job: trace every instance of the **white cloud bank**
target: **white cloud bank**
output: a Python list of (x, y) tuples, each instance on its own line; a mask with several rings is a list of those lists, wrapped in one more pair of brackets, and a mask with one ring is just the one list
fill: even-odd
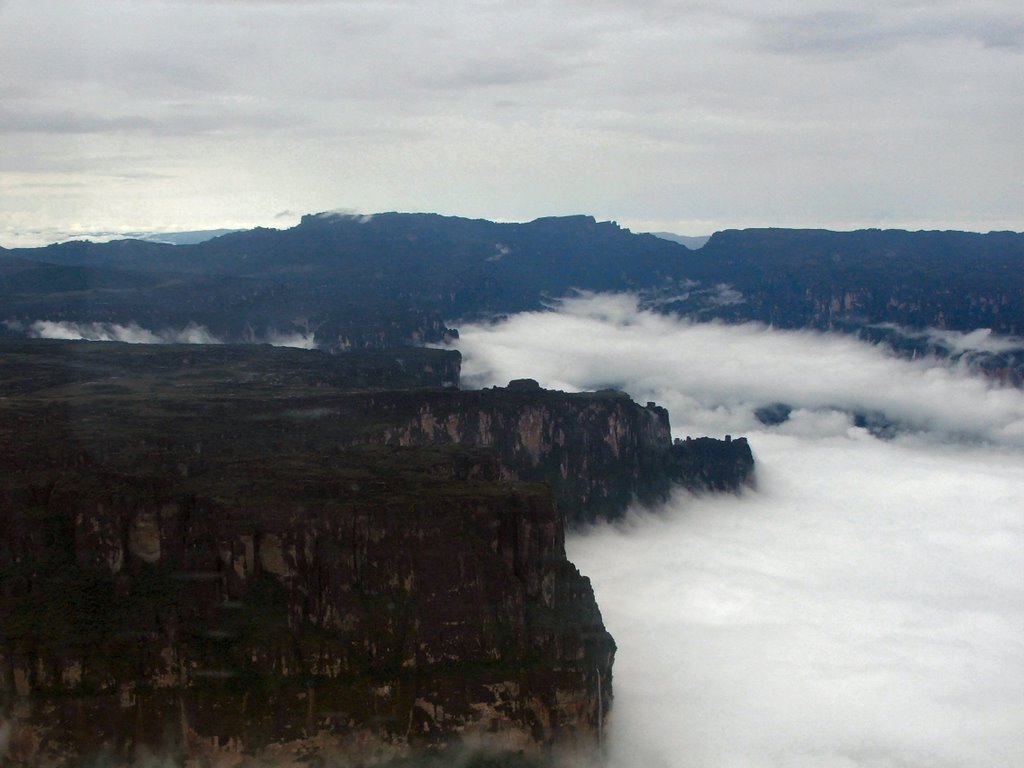
[[(638, 513), (625, 526), (602, 526), (569, 538), (569, 555), (592, 580), (606, 623), (618, 642), (609, 757), (613, 768), (883, 768), (1024, 765), (1024, 437), (1021, 432), (1024, 392), (1000, 388), (939, 361), (906, 361), (847, 337), (770, 330), (759, 326), (698, 325), (638, 311), (632, 299), (620, 296), (574, 298), (556, 312), (515, 316), (496, 326), (460, 326), (464, 371), (482, 386), (529, 374), (551, 388), (586, 389), (611, 384), (669, 407), (677, 433), (748, 434), (757, 459), (758, 489), (738, 497), (679, 497), (656, 513)], [(877, 411), (916, 430), (886, 442), (851, 426), (845, 410)], [(797, 408), (789, 422), (769, 429), (755, 420), (752, 409), (779, 400)]]
[(634, 296), (583, 296), (562, 301), (559, 315), (543, 312), (518, 315), (502, 324), (461, 328), (464, 377), (471, 385), (529, 375), (548, 387), (572, 390), (597, 385), (624, 388), (640, 400), (655, 399), (670, 408), (676, 433), (711, 434), (746, 431), (758, 427), (754, 409), (781, 401), (799, 410), (783, 430), (819, 429), (826, 423), (844, 433), (849, 425), (842, 412), (880, 413), (914, 431), (949, 438), (965, 438), (1024, 446), (1024, 395), (1020, 390), (995, 386), (960, 367), (931, 359), (909, 361), (849, 336), (811, 332), (777, 331), (758, 324), (695, 323), (671, 316), (639, 311)]

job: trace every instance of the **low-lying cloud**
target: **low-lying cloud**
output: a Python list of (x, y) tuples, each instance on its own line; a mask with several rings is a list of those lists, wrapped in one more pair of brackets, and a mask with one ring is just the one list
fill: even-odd
[(141, 344), (179, 343), (194, 344), (218, 344), (223, 342), (212, 334), (203, 326), (190, 324), (180, 329), (164, 329), (157, 331), (148, 330), (133, 322), (127, 324), (91, 322), (81, 323), (40, 320), (31, 324), (28, 330), (28, 335), (35, 338), (98, 341), (113, 341)]
[(570, 390), (597, 385), (627, 389), (638, 399), (659, 400), (673, 413), (676, 432), (715, 434), (742, 432), (760, 427), (755, 411), (766, 404), (783, 403), (796, 410), (795, 418), (778, 428), (784, 431), (818, 419), (846, 430), (845, 414), (876, 413), (908, 430), (943, 439), (971, 439), (1024, 447), (1024, 394), (1019, 389), (998, 386), (971, 373), (966, 367), (930, 358), (911, 361), (847, 335), (777, 330), (758, 324), (698, 323), (638, 309), (637, 299), (629, 295), (600, 296), (586, 295), (561, 301), (557, 315), (549, 312), (524, 313), (499, 324), (464, 327), (459, 347), (465, 355), (464, 378), (473, 386), (529, 375), (549, 387)]
[(892, 323), (882, 323), (872, 326), (892, 331), (904, 338), (922, 340), (952, 355), (973, 355), (996, 354), (1008, 352), (1019, 352), (1024, 350), (1024, 340), (1018, 337), (996, 335), (988, 328), (980, 328), (967, 332), (942, 329), (915, 330)]
[[(227, 341), (215, 335), (202, 325), (191, 323), (179, 329), (167, 328), (156, 330), (147, 329), (132, 321), (127, 324), (97, 322), (77, 322), (41, 320), (34, 322), (26, 328), (17, 323), (7, 322), (6, 326), (12, 330), (23, 331), (31, 338), (100, 341), (110, 341), (140, 344), (223, 344)], [(262, 338), (256, 339), (253, 343), (265, 343), (276, 346), (316, 349), (317, 345), (313, 336), (292, 332), (282, 332), (271, 329)]]
[[(481, 387), (528, 374), (547, 386), (573, 390), (611, 385), (669, 406), (676, 434), (747, 434), (757, 458), (758, 489), (735, 496), (676, 497), (660, 510), (637, 511), (623, 526), (601, 526), (569, 537), (569, 557), (592, 579), (606, 623), (618, 643), (608, 759), (614, 768), (642, 765), (669, 768), (894, 768), (908, 766), (1024, 765), (1024, 436), (1021, 432), (1024, 392), (999, 387), (946, 360), (906, 360), (847, 336), (772, 330), (758, 325), (703, 325), (640, 311), (631, 297), (586, 296), (566, 301), (559, 311), (515, 316), (500, 324), (460, 326), (464, 371)], [(910, 429), (884, 441), (853, 425), (850, 412), (878, 412)], [(778, 401), (793, 407), (789, 420), (770, 428), (756, 419), (755, 408)]]

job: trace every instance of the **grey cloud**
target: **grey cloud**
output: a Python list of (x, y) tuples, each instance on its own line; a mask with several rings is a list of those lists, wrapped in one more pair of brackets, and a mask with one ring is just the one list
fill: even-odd
[[(7, 5), (0, 34), (0, 84), (7, 130), (0, 154), (4, 173), (35, 163), (69, 179), (66, 196), (6, 195), (0, 207), (9, 225), (39, 229), (41, 211), (64, 218), (103, 217), (85, 226), (138, 229), (160, 226), (168, 195), (177, 201), (176, 227), (191, 229), (271, 221), (278, 209), (321, 211), (337, 203), (336, 179), (345, 178), (345, 199), (364, 209), (434, 210), (500, 219), (531, 218), (567, 209), (661, 230), (766, 225), (854, 227), (876, 225), (883, 213), (895, 227), (1019, 228), (1019, 116), (1024, 80), (1008, 61), (1020, 39), (1021, 13), (1007, 0), (974, 6), (868, 1), (852, 13), (832, 0), (696, 2), (491, 3), (245, 2), (32, 3), (22, 0)], [(73, 184), (98, 172), (92, 157), (118, 155), (120, 169), (176, 174), (178, 185), (137, 185), (125, 207), (123, 190), (112, 184), (84, 195)], [(240, 212), (238, 197), (225, 192), (224, 179), (245, 177), (266, 210)]]
[(271, 132), (287, 127), (295, 127), (299, 119), (278, 109), (259, 112), (242, 110), (223, 109), (214, 112), (205, 107), (199, 112), (186, 106), (176, 110), (162, 106), (149, 115), (140, 114), (116, 116), (102, 115), (98, 110), (88, 111), (55, 110), (51, 111), (16, 111), (0, 108), (0, 133), (72, 134), (136, 133), (169, 136), (191, 136), (252, 128)]
[(1019, 50), (1024, 48), (1024, 14), (1020, 13), (988, 12), (982, 11), (975, 13), (959, 11), (942, 12), (920, 19), (914, 27), (908, 26), (903, 30), (907, 37), (925, 41), (931, 40), (936, 41), (961, 39), (976, 42), (988, 47), (998, 49)]
[(794, 15), (766, 16), (755, 21), (751, 27), (759, 45), (772, 52), (829, 56), (863, 55), (887, 51), (906, 44), (950, 41), (960, 39), (974, 41), (991, 48), (1019, 49), (1024, 47), (1024, 20), (1021, 16), (975, 10), (968, 12), (927, 8), (917, 12), (909, 12), (898, 7), (864, 11), (826, 10)]
[(807, 53), (835, 55), (876, 50), (894, 45), (898, 38), (894, 32), (881, 26), (878, 19), (864, 13), (841, 11), (830, 11), (801, 16), (774, 17), (763, 20), (758, 27), (762, 44), (771, 51), (783, 53)]
[(0, 110), (0, 133), (38, 133), (71, 134), (153, 130), (155, 121), (139, 116), (113, 117), (105, 117), (97, 115), (85, 115), (69, 111), (58, 111), (46, 113), (29, 113)]
[(441, 69), (414, 75), (413, 80), (421, 85), (433, 88), (453, 89), (497, 87), (539, 83), (557, 78), (564, 70), (558, 65), (538, 57), (511, 57), (502, 59), (492, 58), (459, 62), (448, 72)]
[(995, 48), (1008, 48), (1017, 51), (1024, 50), (1024, 23), (1020, 20), (998, 20), (984, 26), (979, 36), (988, 46)]

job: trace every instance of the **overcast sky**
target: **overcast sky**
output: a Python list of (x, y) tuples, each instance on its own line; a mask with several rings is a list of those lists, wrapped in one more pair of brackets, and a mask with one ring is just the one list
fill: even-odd
[(300, 213), (339, 209), (430, 211), (503, 220), (526, 220), (543, 215), (587, 213), (639, 230), (703, 234), (728, 226), (787, 226), (1024, 229), (1024, 9), (1018, 0), (944, 2), (801, 0), (477, 2), (221, 0), (0, 0), (0, 245), (28, 244), (77, 234), (294, 224)]

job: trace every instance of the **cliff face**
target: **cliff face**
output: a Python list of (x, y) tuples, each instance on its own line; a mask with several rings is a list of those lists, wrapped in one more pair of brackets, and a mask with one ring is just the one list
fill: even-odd
[(513, 382), (509, 387), (461, 393), (433, 393), (418, 400), (414, 410), (406, 403), (376, 399), (375, 404), (394, 414), (400, 425), (386, 429), (383, 442), (398, 445), (474, 445), (496, 449), (503, 478), (548, 483), (570, 526), (620, 517), (633, 501), (649, 504), (664, 501), (674, 484), (697, 490), (735, 490), (752, 480), (753, 458), (744, 440), (726, 442), (705, 437), (673, 448), (667, 411), (653, 403), (641, 406), (623, 393), (611, 391), (578, 394), (542, 390), (525, 382)]
[(467, 744), (540, 758), (563, 752), (579, 755), (596, 746), (602, 713), (610, 707), (614, 642), (603, 626), (590, 584), (564, 556), (564, 523), (620, 513), (631, 498), (654, 499), (685, 477), (696, 487), (733, 487), (750, 473), (738, 441), (714, 441), (690, 454), (671, 446), (666, 412), (651, 403), (642, 408), (620, 393), (548, 393), (529, 383), (478, 392), (397, 387), (447, 383), (458, 356), (424, 349), (418, 357), (328, 356), (266, 348), (156, 347), (0, 341), (0, 682), (0, 758), (16, 765), (78, 766), (99, 755), (124, 761), (155, 752), (191, 766), (343, 759), (357, 766)]
[[(264, 478), (227, 503), (211, 493), (182, 493), (173, 484), (116, 480), (69, 472), (52, 484), (7, 487), (0, 565), (3, 569), (0, 681), (10, 761), (31, 765), (78, 765), (84, 757), (138, 758), (150, 750), (194, 765), (235, 764), (241, 759), (298, 760), (305, 756), (372, 762), (440, 746), (455, 739), (539, 756), (550, 748), (577, 750), (596, 746), (598, 674), (608, 693), (614, 644), (604, 629), (588, 583), (565, 558), (560, 523), (544, 488), (496, 483), (497, 468), (487, 455), (457, 452), (424, 466), (411, 450), (385, 449), (349, 457), (347, 480), (305, 480), (300, 497)], [(395, 467), (420, 465), (421, 476), (395, 475)]]
[[(290, 377), (274, 350), (250, 350), (263, 361), (231, 362), (232, 350), (195, 349), (188, 372), (162, 364), (182, 350), (115, 347), (99, 367), (95, 346), (17, 343), (0, 363), (0, 440), (0, 751), (6, 764), (77, 766), (101, 756), (120, 762), (155, 753), (189, 765), (233, 765), (257, 759), (276, 764), (336, 758), (363, 765), (463, 744), (541, 758), (554, 753), (582, 754), (596, 746), (600, 711), (609, 707), (614, 643), (604, 628), (589, 583), (565, 558), (563, 522), (546, 486), (505, 480), (495, 450), (457, 445), (383, 445), (399, 425), (385, 404), (446, 395), (445, 390), (341, 390), (305, 373)], [(143, 366), (136, 355), (157, 356)]]
[(675, 483), (694, 491), (734, 491), (753, 482), (754, 459), (747, 438), (733, 438), (727, 435), (724, 441), (705, 437), (683, 440), (677, 439), (668, 454), (666, 461), (668, 473)]

